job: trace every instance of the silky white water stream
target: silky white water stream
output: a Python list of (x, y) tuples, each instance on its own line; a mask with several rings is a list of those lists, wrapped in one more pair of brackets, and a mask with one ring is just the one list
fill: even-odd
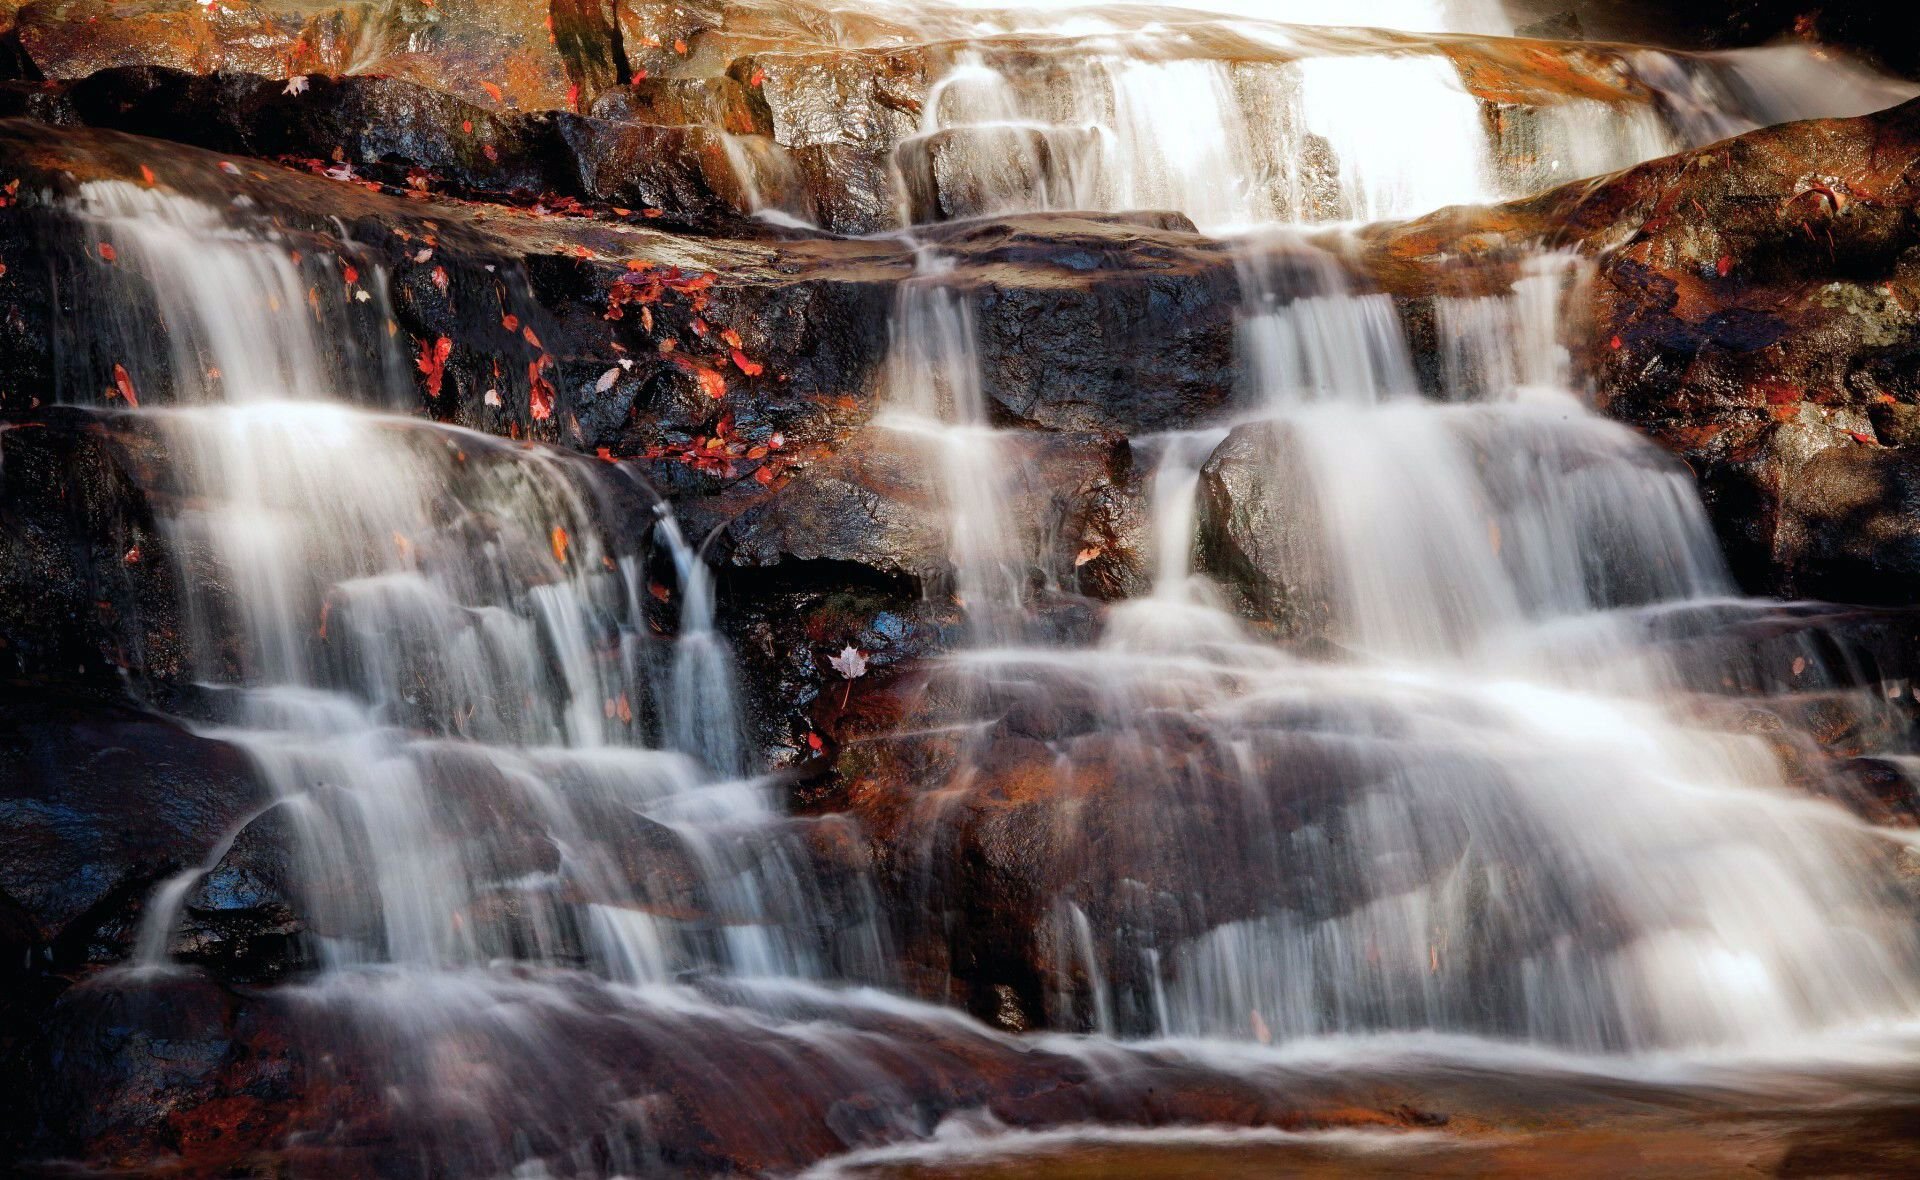
[[(1144, 834), (1203, 864), (1232, 827), (1273, 894), (1156, 898), (1116, 922), (1114, 901), (1075, 881), (1051, 902), (1051, 1018), (1101, 1035), (1067, 1043), (1097, 1073), (1121, 1037), (1183, 1038), (1224, 1059), (1413, 1033), (1637, 1063), (1667, 1055), (1783, 1052), (1859, 1026), (1896, 1028), (1920, 1012), (1920, 958), (1887, 876), (1888, 837), (1789, 783), (1775, 748), (1723, 722), (1700, 686), (1738, 667), (1706, 641), (1740, 612), (1690, 479), (1643, 440), (1587, 411), (1560, 327), (1581, 268), (1549, 257), (1508, 294), (1437, 305), (1439, 402), (1427, 396), (1388, 297), (1348, 288), (1332, 260), (1260, 236), (1241, 240), (1247, 381), (1231, 424), (1132, 440), (1149, 461), (1152, 594), (1107, 608), (1094, 645), (1037, 647), (1025, 625), (1045, 594), (1007, 492), (1011, 453), (982, 389), (968, 301), (930, 250), (898, 296), (881, 430), (926, 454), (948, 541), (949, 591), (973, 625), (951, 666), (978, 679), (1070, 685), (1119, 752), (1120, 773), (1190, 820)], [(860, 886), (830, 902), (747, 747), (711, 572), (668, 514), (589, 462), (358, 407), (401, 403), (403, 358), (338, 347), (356, 333), (337, 282), (319, 297), (284, 244), (183, 197), (98, 181), (84, 186), (76, 210), (147, 288), (124, 293), (163, 321), (172, 408), (145, 410), (181, 489), (162, 524), (170, 545), (219, 571), (181, 570), (199, 678), (222, 704), (211, 732), (248, 752), (295, 836), (296, 887), (321, 969), (300, 996), (380, 1055), (396, 1100), (436, 1108), (456, 1130), (431, 1148), (452, 1172), (502, 1173), (533, 1155), (514, 1124), (552, 1111), (533, 1096), (543, 1081), (616, 1088), (620, 1074), (577, 1062), (551, 1027), (589, 1025), (768, 1040), (785, 1055), (779, 1086), (827, 1078), (871, 1095), (858, 1139), (917, 1138), (906, 1043), (861, 1022), (885, 1019), (997, 1038), (959, 1015), (818, 982), (896, 984), (887, 920)], [(972, 209), (1173, 206), (1210, 226), (1401, 215), (1507, 192), (1475, 101), (1436, 55), (1318, 56), (1248, 80), (1213, 62), (1092, 54), (1044, 96), (975, 58), (937, 85), (909, 154), (956, 130), (993, 129)], [(1248, 619), (1195, 559), (1211, 465), (1238, 438), (1250, 444), (1273, 541), (1288, 557), (1287, 617)], [(1676, 142), (1636, 121), (1616, 144), (1614, 113), (1579, 107), (1537, 136), (1563, 138), (1569, 176)], [(155, 897), (139, 954), (160, 968), (197, 884), (188, 873)], [(645, 1103), (633, 1095), (604, 1161), (614, 1172), (647, 1170)], [(649, 635), (647, 570), (671, 571), (677, 634)], [(1769, 114), (1800, 100), (1770, 74), (1727, 67)], [(1355, 20), (1446, 21), (1435, 5), (1371, 7)], [(1305, 160), (1324, 147), (1338, 167), (1305, 185)], [(1862, 715), (1887, 704), (1866, 691), (1834, 691)], [(1726, 92), (1689, 90), (1700, 117)]]

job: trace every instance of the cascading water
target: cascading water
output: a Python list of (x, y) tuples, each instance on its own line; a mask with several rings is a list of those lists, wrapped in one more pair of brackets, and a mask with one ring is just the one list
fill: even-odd
[[(114, 347), (173, 404), (134, 412), (158, 440), (160, 528), (180, 562), (201, 732), (243, 749), (274, 801), (149, 900), (128, 988), (168, 977), (196, 892), (236, 847), (284, 839), (308, 960), (286, 990), (308, 1053), (379, 1107), (325, 1112), (348, 1142), (363, 1119), (399, 1128), (426, 1174), (481, 1177), (671, 1173), (660, 1130), (702, 1101), (748, 1142), (730, 1158), (780, 1161), (956, 1134), (938, 1119), (992, 1101), (991, 1076), (1024, 1095), (1087, 1090), (1032, 1120), (1156, 1107), (1154, 1071), (1203, 1062), (1222, 1076), (1279, 1088), (1301, 1043), (1339, 1063), (1392, 1036), (1454, 1035), (1453, 1048), (1523, 1045), (1534, 1067), (1632, 1071), (1700, 1054), (1785, 1053), (1832, 1035), (1899, 1028), (1920, 1016), (1920, 941), (1890, 887), (1892, 838), (1791, 782), (1779, 748), (1807, 737), (1733, 716), (1747, 699), (1785, 690), (1722, 633), (1769, 607), (1737, 599), (1688, 474), (1638, 436), (1589, 412), (1562, 329), (1585, 264), (1546, 254), (1506, 293), (1434, 300), (1427, 384), (1389, 295), (1354, 288), (1329, 239), (1274, 228), (1236, 238), (1244, 383), (1231, 420), (1136, 437), (1151, 591), (1081, 612), (1084, 628), (1032, 625), (1066, 596), (1039, 574), (1011, 489), (1048, 478), (992, 418), (967, 288), (929, 243), (896, 294), (877, 435), (926, 457), (951, 574), (927, 583), (969, 621), (900, 731), (951, 743), (952, 758), (913, 762), (897, 862), (880, 864), (851, 816), (790, 818), (755, 760), (702, 544), (622, 468), (397, 415), (407, 362), (378, 330), (379, 283), (353, 284), (244, 216), (156, 189), (89, 181), (71, 212), (121, 260)], [(1129, 38), (1095, 28), (1072, 65), (1025, 74), (972, 49), (934, 87), (897, 154), (919, 221), (1033, 209), (1176, 207), (1209, 228), (1401, 216), (1568, 180), (1813, 102), (1751, 58), (1691, 71), (1651, 54), (1638, 70), (1660, 99), (1628, 113), (1581, 99), (1501, 130), (1432, 47), (1233, 63), (1162, 52), (1181, 32)], [(1049, 1026), (1092, 1035), (1016, 1038), (932, 1005), (901, 940), (957, 934), (942, 872), (979, 786), (1012, 810), (1010, 843), (1050, 857), (981, 940), (1032, 949)], [(1352, 22), (1512, 31), (1490, 5), (1355, 5)], [(1889, 700), (1833, 681), (1810, 646), (1806, 682), (1849, 718), (1887, 716)], [(650, 633), (647, 598), (673, 599), (673, 638)], [(1239, 5), (1248, 19), (1314, 15), (1301, 5)]]
[[(866, 978), (886, 977), (883, 941), (870, 915), (842, 906), (839, 930), (824, 929), (816, 886), (748, 766), (725, 641), (714, 630), (712, 577), (663, 504), (591, 462), (343, 404), (388, 402), (381, 366), (328, 365), (329, 341), (351, 340), (343, 294), (320, 298), (283, 247), (185, 197), (105, 181), (84, 186), (74, 212), (118, 257), (125, 305), (153, 312), (171, 349), (148, 364), (186, 405), (138, 411), (165, 446), (177, 509), (159, 523), (174, 553), (203, 554), (218, 574), (206, 582), (181, 569), (191, 643), (213, 716), (203, 731), (243, 749), (278, 801), (233, 838), (284, 833), (293, 855), (292, 901), (305, 915), (321, 974), (302, 992), (319, 1025), (343, 1029), (436, 1129), (430, 1155), (486, 1175), (521, 1157), (524, 1133), (466, 1126), (454, 1112), (474, 1102), (470, 1079), (430, 1057), (449, 1038), (538, 1045), (536, 1027), (490, 1023), (486, 1010), (518, 1005), (533, 1013), (598, 977), (638, 986), (666, 984), (690, 969), (794, 979), (822, 974), (829, 959)], [(140, 972), (165, 971), (174, 932), (209, 864), (177, 876), (151, 901), (136, 956)], [(647, 635), (644, 539), (651, 525), (676, 584), (679, 630), (668, 651)], [(490, 981), (474, 974), (501, 960), (593, 971), (578, 984)]]

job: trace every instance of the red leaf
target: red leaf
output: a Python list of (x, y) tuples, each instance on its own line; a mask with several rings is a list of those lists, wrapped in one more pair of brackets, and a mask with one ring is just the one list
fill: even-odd
[(1615, 335), (1610, 338), (1609, 345), (1610, 349), (1615, 350), (1620, 350), (1623, 346), (1623, 342), (1620, 336)]
[(420, 344), (420, 355), (416, 361), (416, 368), (426, 376), (427, 391), (430, 397), (439, 398), (442, 388), (445, 364), (451, 353), (451, 340), (446, 337), (440, 337), (430, 344), (424, 340)]
[(117, 363), (112, 367), (116, 393), (122, 398), (133, 408), (138, 408), (139, 402), (136, 390), (127, 372), (123, 366)]
[(130, 565), (139, 563), (142, 558), (142, 550), (137, 544), (126, 552), (123, 557), (123, 563)]
[(357, 269), (351, 265), (348, 264), (343, 266), (342, 274), (343, 280), (348, 286), (357, 283), (359, 276)]
[(145, 184), (150, 187), (156, 185), (156, 178), (154, 173), (151, 168), (143, 164), (139, 169)]
[(501, 322), (504, 329), (510, 332), (517, 332), (520, 326), (520, 322), (517, 316), (510, 313), (503, 315)]
[(756, 68), (750, 78), (749, 83), (751, 87), (758, 88), (762, 86), (765, 80), (764, 70)]
[(724, 377), (719, 371), (703, 366), (696, 366), (694, 371), (702, 390), (711, 398), (716, 400), (724, 397), (727, 391)]
[(1729, 256), (1723, 255), (1717, 260), (1715, 269), (1718, 275), (1723, 278), (1728, 276), (1733, 267), (1733, 259)]
[(542, 343), (529, 324), (521, 329), (521, 334), (526, 341), (535, 348), (543, 348)]
[(542, 375), (541, 368), (551, 359), (544, 355), (529, 364), (529, 407), (531, 415), (535, 420), (545, 420), (551, 418), (556, 396), (554, 388)]
[(746, 375), (750, 377), (762, 375), (765, 367), (759, 363), (749, 360), (737, 347), (731, 351), (731, 358), (734, 364)]
[(820, 736), (814, 732), (810, 732), (807, 736), (807, 741), (810, 748), (815, 752), (820, 752), (823, 748), (824, 744)]
[(570, 84), (567, 95), (567, 107), (578, 114), (580, 108), (580, 87), (578, 83)]
[(761, 466), (754, 472), (754, 479), (759, 483), (763, 485), (769, 485), (774, 477), (771, 468), (766, 466)]
[(471, 134), (473, 129), (473, 125), (471, 120), (462, 120), (462, 129), (464, 133)]
[(104, 260), (110, 262), (116, 261), (117, 253), (115, 249), (111, 244), (101, 241), (98, 245), (98, 252), (100, 257)]

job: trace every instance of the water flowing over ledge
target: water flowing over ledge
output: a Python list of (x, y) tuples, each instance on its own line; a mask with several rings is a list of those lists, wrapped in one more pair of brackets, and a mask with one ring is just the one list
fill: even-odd
[[(147, 855), (113, 930), (27, 949), (80, 975), (28, 1050), (53, 1084), (30, 1101), (33, 1158), (334, 1175), (988, 1174), (1007, 1161), (1358, 1167), (1377, 1157), (1479, 1167), (1556, 1149), (1517, 1128), (1542, 1107), (1602, 1125), (1639, 1100), (1667, 1110), (1687, 1150), (1709, 1151), (1680, 1111), (1790, 1101), (1798, 1120), (1904, 1093), (1920, 993), (1912, 888), (1913, 706), (1905, 616), (1743, 597), (1693, 472), (1650, 439), (1594, 411), (1597, 375), (1641, 340), (1584, 340), (1615, 261), (1520, 234), (1470, 267), (1450, 257), (1415, 299), (1372, 260), (1433, 224), (1348, 226), (1524, 194), (1793, 114), (1853, 114), (1905, 92), (1843, 64), (1771, 49), (1721, 61), (1612, 50), (1620, 95), (1490, 109), (1482, 70), (1511, 44), (1426, 34), (1513, 31), (1487, 6), (1400, 4), (1351, 14), (1423, 34), (1274, 29), (1271, 13), (931, 13), (919, 38), (839, 47), (882, 56), (948, 39), (870, 148), (901, 201), (866, 240), (831, 239), (778, 103), (783, 52), (743, 54), (774, 131), (729, 130), (714, 154), (764, 215), (737, 239), (680, 237), (625, 206), (597, 221), (485, 206), (483, 184), (394, 202), (340, 156), (283, 185), (266, 164), (186, 153), (135, 178), (123, 155), (158, 142), (77, 132), (94, 156), (17, 194), (65, 318), (46, 332), (48, 384), (5, 404), (0, 473), (29, 542), (108, 557), (91, 581), (108, 621), (7, 649), (25, 684), (77, 649), (81, 687), (123, 711), (69, 726), (64, 696), (21, 705), (22, 726), (95, 757), (144, 743), (159, 774), (194, 757), (191, 857)], [(1831, 215), (1876, 199), (1859, 176), (1790, 196)], [(819, 343), (852, 338), (869, 360), (835, 369)], [(486, 244), (515, 232), (552, 237), (515, 259)], [(1758, 334), (1749, 308), (1702, 331)]]

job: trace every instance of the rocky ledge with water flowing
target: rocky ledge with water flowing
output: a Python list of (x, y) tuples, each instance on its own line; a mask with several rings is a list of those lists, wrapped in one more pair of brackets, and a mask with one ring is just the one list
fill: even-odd
[(1186, 1174), (1896, 1172), (1913, 1164), (1920, 974), (1920, 717), (1920, 89), (1872, 21), (1810, 16), (1794, 42), (1711, 50), (1651, 5), (1447, 3), (1017, 10), (726, 4), (81, 5), (38, 2), (14, 11), (0, 64), (0, 1154), (44, 1175), (411, 1176)]

